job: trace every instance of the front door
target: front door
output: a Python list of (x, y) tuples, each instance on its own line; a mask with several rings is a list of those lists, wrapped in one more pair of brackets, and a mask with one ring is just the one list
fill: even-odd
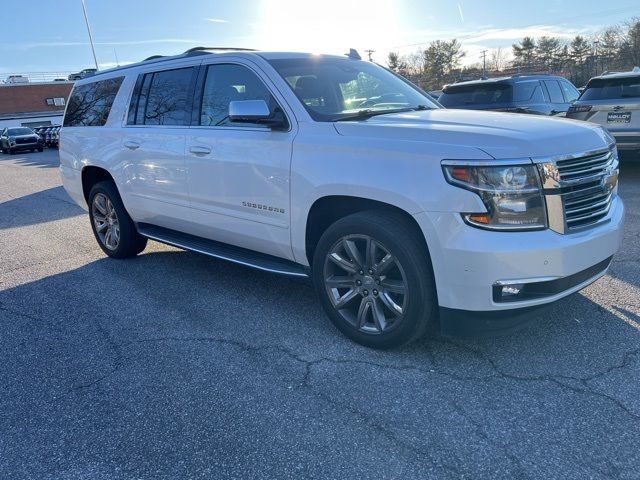
[(296, 125), (289, 119), (287, 129), (275, 130), (253, 123), (238, 123), (229, 121), (228, 114), (230, 101), (265, 99), (272, 112), (293, 118), (290, 112), (286, 113), (284, 101), (273, 94), (275, 90), (256, 66), (239, 61), (234, 63), (217, 63), (204, 65), (194, 103), (195, 114), (186, 141), (186, 160), (194, 233), (200, 236), (288, 259), (293, 259), (290, 238), (290, 167), (293, 141)]

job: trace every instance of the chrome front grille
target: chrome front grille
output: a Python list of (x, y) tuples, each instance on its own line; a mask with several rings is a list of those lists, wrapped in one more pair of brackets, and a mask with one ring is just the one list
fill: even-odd
[(584, 190), (580, 190), (567, 194), (563, 195), (565, 219), (568, 230), (580, 228), (598, 222), (608, 214), (610, 208), (613, 195), (612, 191), (603, 186), (599, 186), (595, 188), (588, 188)]
[(560, 233), (568, 233), (595, 225), (604, 220), (609, 212), (616, 190), (618, 174), (618, 160), (615, 148), (575, 155), (570, 155), (554, 158), (534, 159), (538, 166), (542, 181), (547, 207), (547, 211), (550, 228)]
[(582, 157), (565, 159), (561, 160), (556, 160), (556, 167), (562, 181), (570, 181), (592, 176), (604, 174), (614, 161), (613, 155), (611, 151), (603, 152)]

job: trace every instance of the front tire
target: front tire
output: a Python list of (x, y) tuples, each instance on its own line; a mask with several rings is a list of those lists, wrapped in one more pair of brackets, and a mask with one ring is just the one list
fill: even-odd
[(147, 240), (138, 233), (132, 220), (126, 211), (116, 187), (112, 181), (103, 181), (95, 184), (90, 191), (88, 204), (92, 230), (97, 241), (102, 250), (110, 257), (120, 259), (132, 257), (143, 251), (146, 246)]
[(335, 222), (324, 232), (315, 250), (313, 262), (313, 279), (323, 307), (333, 324), (345, 335), (356, 342), (369, 347), (383, 349), (401, 346), (421, 337), (437, 317), (437, 299), (434, 279), (429, 254), (419, 231), (402, 215), (381, 211), (367, 211), (350, 215)]

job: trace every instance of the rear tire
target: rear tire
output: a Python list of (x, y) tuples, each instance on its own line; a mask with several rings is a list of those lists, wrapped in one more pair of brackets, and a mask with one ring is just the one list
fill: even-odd
[(8, 150), (8, 154), (11, 155), (12, 155), (16, 152), (15, 151), (13, 148), (9, 148)]
[(116, 187), (112, 181), (103, 181), (95, 184), (90, 191), (88, 205), (92, 229), (97, 242), (103, 251), (110, 257), (120, 259), (133, 257), (143, 251), (147, 243), (147, 239), (138, 233), (131, 218), (127, 213)]
[(383, 349), (398, 347), (420, 338), (437, 319), (437, 298), (433, 273), (428, 251), (421, 234), (411, 222), (399, 214), (382, 211), (367, 211), (350, 215), (335, 222), (323, 234), (315, 250), (313, 262), (313, 280), (322, 305), (333, 324), (344, 334), (355, 342), (369, 347)]

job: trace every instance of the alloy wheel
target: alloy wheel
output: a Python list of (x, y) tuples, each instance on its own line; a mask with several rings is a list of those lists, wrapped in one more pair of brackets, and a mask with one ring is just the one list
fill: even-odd
[(348, 235), (338, 240), (326, 254), (323, 274), (326, 292), (333, 306), (343, 319), (360, 331), (372, 334), (386, 333), (399, 325), (406, 313), (409, 294), (405, 272), (397, 259), (381, 242), (367, 235)]
[(96, 233), (101, 243), (109, 250), (116, 250), (120, 242), (120, 226), (116, 211), (110, 199), (104, 193), (97, 193), (94, 197), (92, 204), (92, 216)]

